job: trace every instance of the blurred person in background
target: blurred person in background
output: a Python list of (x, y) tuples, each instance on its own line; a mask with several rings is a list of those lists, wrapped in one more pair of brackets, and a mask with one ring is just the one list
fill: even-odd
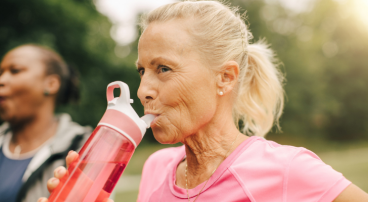
[[(216, 1), (185, 1), (166, 5), (152, 11), (144, 18), (142, 24), (143, 32), (139, 41), (137, 66), (141, 79), (138, 96), (145, 110), (145, 114), (153, 114), (157, 116), (150, 125), (157, 141), (163, 144), (173, 144), (181, 142), (183, 146), (163, 149), (151, 155), (144, 165), (138, 198), (139, 202), (174, 201), (253, 201), (266, 202), (273, 201), (306, 202), (318, 201), (325, 202), (359, 202), (368, 201), (368, 194), (353, 184), (340, 173), (333, 169), (312, 152), (304, 148), (281, 145), (263, 138), (278, 120), (282, 113), (284, 94), (282, 85), (283, 77), (277, 68), (273, 53), (263, 42), (251, 43), (252, 35), (236, 10)], [(67, 172), (65, 168), (61, 167), (55, 170), (55, 178), (49, 179), (48, 190), (53, 191)], [(78, 159), (78, 153), (70, 152), (66, 159), (68, 165)], [(46, 202), (47, 198), (40, 198), (38, 202)]]
[(5, 122), (0, 126), (0, 202), (34, 202), (41, 196), (48, 194), (46, 187), (47, 180), (53, 176), (53, 170), (57, 167), (65, 164), (64, 158), (70, 150), (78, 150), (91, 133), (91, 128), (82, 126), (72, 121), (68, 114), (54, 115), (55, 106), (66, 104), (79, 98), (78, 79), (72, 69), (67, 65), (59, 54), (48, 48), (37, 45), (29, 44), (17, 47), (9, 51), (3, 58), (0, 65), (0, 119)]

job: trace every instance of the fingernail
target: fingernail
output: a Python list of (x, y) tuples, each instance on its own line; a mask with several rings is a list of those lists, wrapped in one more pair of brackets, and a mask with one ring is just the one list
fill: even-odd
[(59, 179), (55, 178), (50, 182), (53, 184), (55, 184), (59, 182)]
[(40, 200), (39, 198), (37, 202), (45, 202), (47, 200), (44, 198), (40, 198)]
[(68, 155), (72, 153), (74, 151), (70, 150), (68, 153)]
[(61, 175), (65, 174), (65, 170), (62, 168), (61, 168), (56, 172)]

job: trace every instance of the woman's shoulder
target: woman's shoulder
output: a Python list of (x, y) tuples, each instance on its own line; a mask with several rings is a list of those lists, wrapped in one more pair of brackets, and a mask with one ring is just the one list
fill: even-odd
[[(243, 150), (232, 164), (231, 167), (242, 172), (243, 169), (245, 173), (246, 172), (254, 172), (261, 173), (259, 172), (276, 173), (282, 175), (290, 171), (291, 166), (297, 162), (298, 166), (305, 166), (311, 163), (323, 163), (321, 159), (317, 155), (311, 151), (305, 148), (279, 144), (273, 141), (267, 140), (263, 138), (259, 137), (254, 137), (253, 141), (248, 147)], [(250, 164), (253, 166), (248, 166)]]
[(255, 139), (252, 144), (248, 145), (250, 146), (242, 152), (237, 159), (238, 162), (242, 162), (246, 161), (250, 159), (257, 161), (267, 162), (267, 161), (285, 165), (289, 164), (292, 160), (301, 156), (306, 155), (318, 160), (320, 160), (316, 154), (309, 150), (305, 148), (279, 144), (273, 141), (267, 140), (263, 138), (259, 137), (255, 137)]
[[(66, 113), (62, 113), (55, 116), (58, 122), (58, 127), (53, 139), (48, 146), (52, 147), (52, 152), (55, 153), (63, 152), (70, 149), (75, 150), (79, 150), (87, 140), (92, 132), (92, 128), (88, 126), (82, 126), (79, 124), (73, 121), (70, 115)], [(73, 145), (73, 148), (70, 148), (71, 145)]]
[[(335, 197), (351, 183), (344, 178), (342, 174), (336, 171), (322, 161), (316, 154), (309, 150), (304, 148), (278, 144), (278, 143), (261, 138), (257, 138), (250, 146), (243, 151), (233, 163), (229, 169), (236, 176), (239, 183), (252, 193), (253, 197), (263, 201), (268, 201), (268, 197), (281, 198), (286, 197), (291, 201), (317, 201), (321, 198), (326, 199), (320, 201), (332, 201), (330, 197)], [(267, 196), (257, 191), (260, 189), (267, 190), (271, 190)], [(308, 192), (309, 198), (302, 194)]]

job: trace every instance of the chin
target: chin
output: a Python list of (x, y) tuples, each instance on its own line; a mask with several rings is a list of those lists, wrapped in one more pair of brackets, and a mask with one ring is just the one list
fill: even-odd
[(16, 107), (15, 107), (11, 105), (10, 106), (7, 104), (2, 104), (0, 108), (0, 119), (3, 121), (10, 121), (15, 118), (13, 117), (17, 114), (15, 113), (16, 111)]
[(160, 129), (156, 128), (152, 128), (152, 131), (155, 138), (159, 143), (164, 144), (175, 144), (179, 142), (173, 134), (176, 134), (174, 133), (166, 132)]
[(2, 110), (0, 110), (0, 119), (3, 121), (8, 121), (11, 119), (11, 115), (10, 117), (9, 113), (5, 112)]

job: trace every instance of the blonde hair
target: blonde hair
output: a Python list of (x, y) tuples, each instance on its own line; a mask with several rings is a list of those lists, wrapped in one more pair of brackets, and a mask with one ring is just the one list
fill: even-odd
[(282, 87), (283, 77), (277, 67), (273, 52), (263, 41), (251, 44), (248, 42), (253, 38), (237, 9), (216, 1), (185, 1), (165, 5), (158, 8), (143, 16), (141, 23), (142, 32), (151, 22), (162, 22), (174, 19), (194, 19), (192, 25), (188, 30), (192, 37), (196, 47), (216, 71), (220, 70), (222, 64), (231, 60), (238, 62), (240, 68), (239, 83), (236, 94), (236, 99), (233, 108), (233, 117), (236, 124), (241, 131), (247, 135), (251, 135), (264, 136), (272, 127), (274, 123), (278, 126), (278, 121), (281, 115), (284, 101), (284, 92)]

